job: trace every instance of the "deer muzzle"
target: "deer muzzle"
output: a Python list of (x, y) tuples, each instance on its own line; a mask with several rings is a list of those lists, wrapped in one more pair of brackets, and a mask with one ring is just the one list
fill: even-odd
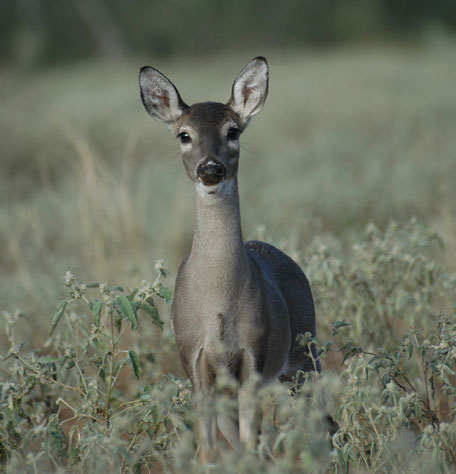
[(211, 159), (207, 159), (197, 167), (197, 176), (205, 186), (212, 186), (218, 184), (222, 179), (226, 177), (226, 167), (221, 163), (215, 160)]

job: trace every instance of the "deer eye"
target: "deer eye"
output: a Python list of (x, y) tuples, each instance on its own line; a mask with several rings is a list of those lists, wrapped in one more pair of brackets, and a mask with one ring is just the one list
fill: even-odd
[(191, 142), (191, 138), (187, 132), (182, 132), (177, 135), (177, 138), (179, 138), (182, 144), (186, 144)]
[(233, 127), (229, 129), (227, 136), (228, 140), (236, 140), (239, 138), (240, 134), (241, 133), (239, 129), (235, 127)]

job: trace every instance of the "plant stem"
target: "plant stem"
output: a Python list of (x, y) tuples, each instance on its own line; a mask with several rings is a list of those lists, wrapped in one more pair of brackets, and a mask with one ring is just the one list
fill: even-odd
[(65, 384), (53, 379), (54, 378), (47, 377), (43, 375), (18, 354), (17, 353), (15, 357), (19, 358), (18, 359), (25, 367), (34, 372), (34, 373), (37, 377), (45, 380), (49, 382), (70, 390), (75, 391), (79, 393), (84, 397), (85, 397), (86, 393), (78, 387), (75, 387)]
[(108, 423), (110, 416), (109, 411), (110, 409), (111, 395), (113, 384), (113, 372), (116, 359), (117, 355), (115, 352), (116, 348), (116, 343), (114, 329), (114, 319), (112, 307), (110, 312), (111, 328), (111, 348), (110, 365), (110, 369), (108, 386), (106, 402), (106, 420)]

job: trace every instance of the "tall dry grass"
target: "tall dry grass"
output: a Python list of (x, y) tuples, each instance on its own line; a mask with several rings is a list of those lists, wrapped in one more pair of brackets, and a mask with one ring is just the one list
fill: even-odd
[[(87, 63), (37, 72), (26, 76), (22, 72), (2, 71), (2, 104), (0, 122), (2, 149), (0, 199), (0, 302), (8, 309), (18, 306), (31, 315), (28, 330), (41, 339), (44, 316), (63, 292), (54, 283), (69, 267), (87, 280), (122, 280), (134, 285), (151, 273), (155, 258), (164, 258), (173, 275), (190, 246), (193, 222), (193, 191), (180, 162), (176, 145), (166, 129), (149, 119), (138, 98), (137, 71), (145, 62), (157, 66), (174, 80), (186, 101), (227, 100), (233, 78), (249, 54), (219, 58), (192, 58), (158, 62), (151, 58), (116, 64)], [(241, 204), (245, 237), (254, 235), (259, 224), (264, 226), (274, 241), (286, 240), (302, 251), (314, 235), (329, 232), (344, 240), (360, 231), (370, 220), (383, 228), (390, 220), (405, 222), (414, 215), (442, 234), (446, 247), (443, 262), (454, 270), (456, 233), (454, 222), (456, 191), (453, 180), (456, 173), (456, 96), (453, 85), (456, 77), (451, 45), (437, 48), (407, 49), (378, 48), (330, 51), (320, 53), (271, 51), (267, 54), (271, 67), (271, 89), (266, 107), (243, 135), (240, 174)]]

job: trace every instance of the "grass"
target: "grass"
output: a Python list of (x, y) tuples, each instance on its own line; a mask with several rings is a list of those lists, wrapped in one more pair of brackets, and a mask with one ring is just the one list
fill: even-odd
[[(244, 236), (262, 236), (286, 249), (301, 263), (311, 282), (317, 304), (318, 334), (327, 357), (323, 365), (332, 371), (314, 391), (325, 390), (342, 430), (333, 453), (314, 447), (300, 452), (294, 442), (320, 424), (312, 418), (310, 429), (301, 417), (267, 433), (259, 460), (245, 455), (238, 460), (244, 471), (286, 472), (293, 463), (308, 471), (326, 467), (342, 473), (349, 461), (356, 471), (411, 468), (426, 473), (425, 457), (456, 455), (443, 444), (454, 439), (453, 398), (454, 380), (441, 363), (454, 370), (452, 355), (441, 355), (454, 317), (454, 275), (456, 271), (456, 185), (456, 111), (454, 45), (416, 49), (373, 48), (319, 52), (265, 52), (271, 67), (270, 93), (264, 111), (253, 120), (241, 141), (240, 189)], [(179, 264), (191, 245), (194, 209), (192, 185), (186, 177), (175, 141), (165, 128), (148, 117), (140, 102), (137, 78), (139, 67), (149, 62), (173, 80), (186, 101), (227, 100), (234, 77), (253, 54), (216, 58), (191, 58), (157, 63), (151, 58), (113, 64), (87, 63), (34, 72), (0, 71), (1, 94), (0, 123), (2, 149), (0, 183), (0, 300), (5, 328), (14, 326), (14, 338), (8, 329), (0, 340), (5, 353), (22, 340), (26, 370), (14, 356), (3, 368), (4, 378), (13, 380), (28, 417), (34, 409), (30, 397), (38, 392), (40, 414), (36, 414), (34, 437), (22, 445), (36, 453), (38, 438), (47, 446), (49, 466), (66, 466), (64, 438), (73, 451), (74, 469), (96, 471), (109, 462), (114, 473), (117, 454), (127, 452), (125, 470), (140, 461), (179, 468), (195, 461), (186, 381), (173, 378), (160, 381), (163, 373), (183, 377), (170, 327), (168, 306), (158, 297), (154, 299), (164, 323), (162, 333), (144, 318), (139, 332), (125, 330), (119, 352), (123, 374), (113, 392), (113, 409), (136, 399), (143, 402), (110, 431), (103, 423), (92, 433), (111, 454), (104, 459), (96, 449), (76, 442), (77, 430), (61, 436), (62, 408), (53, 404), (59, 396), (77, 411), (76, 419), (100, 415), (93, 411), (95, 397), (105, 405), (109, 383), (104, 375), (87, 404), (89, 389), (63, 368), (56, 379), (85, 393), (82, 402), (52, 385), (53, 367), (35, 360), (40, 357), (63, 357), (66, 349), (58, 344), (73, 344), (76, 364), (87, 363), (85, 385), (97, 379), (98, 366), (82, 356), (91, 328), (91, 309), (72, 302), (52, 339), (48, 339), (51, 317), (58, 301), (68, 297), (59, 280), (69, 268), (85, 282), (121, 283), (128, 297), (143, 279), (154, 279), (156, 258), (163, 258), (172, 275), (166, 281), (171, 288)], [(293, 402), (277, 388), (278, 413), (291, 404), (298, 410), (310, 409), (301, 398)], [(416, 390), (409, 387), (390, 358), (411, 350), (413, 357), (401, 369)], [(34, 460), (22, 458), (12, 430), (11, 458), (32, 470)], [(134, 357), (121, 356), (130, 349), (139, 356), (143, 379), (133, 382)], [(163, 401), (153, 421), (149, 412), (154, 396)], [(28, 389), (27, 374), (37, 380), (31, 393)], [(24, 439), (17, 417), (12, 418), (17, 433)], [(106, 356), (90, 345), (93, 358)], [(72, 331), (81, 324), (77, 339), (71, 341)], [(114, 296), (105, 296), (104, 305), (114, 304)], [(228, 452), (224, 466), (235, 465)], [(449, 323), (438, 326), (439, 318), (447, 316)], [(96, 297), (92, 288), (86, 296), (90, 302)], [(336, 321), (347, 321), (351, 326), (337, 326)], [(382, 404), (391, 408), (392, 412), (378, 410)], [(418, 450), (408, 455), (411, 442)], [(448, 437), (437, 429), (443, 423)], [(415, 340), (410, 328), (420, 331)], [(443, 403), (445, 385), (449, 399)], [(393, 393), (389, 381), (400, 391)]]

